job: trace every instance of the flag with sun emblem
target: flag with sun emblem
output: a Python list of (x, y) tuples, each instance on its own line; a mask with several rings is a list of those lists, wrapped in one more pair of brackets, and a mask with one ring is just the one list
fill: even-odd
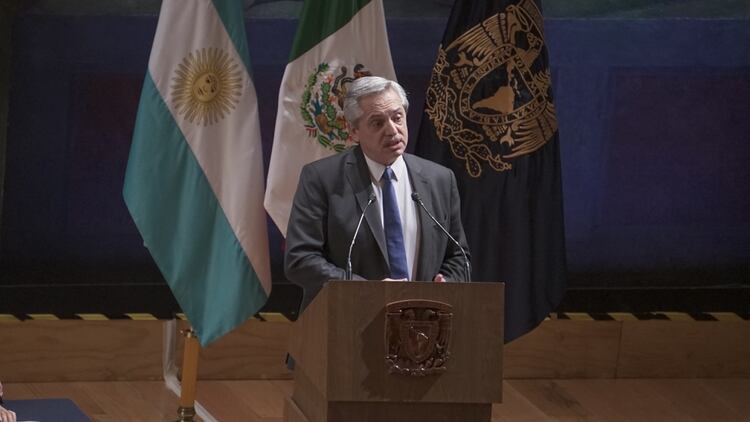
[(387, 37), (382, 0), (305, 0), (293, 46), (280, 89), (273, 145), (265, 197), (265, 208), (285, 237), (292, 201), (302, 167), (310, 162), (342, 151), (353, 144), (344, 118), (342, 108), (344, 96), (351, 81), (362, 76), (374, 75), (396, 80)]
[(451, 168), (457, 176), (462, 205), (461, 215), (472, 255), (473, 279), (505, 282), (505, 340), (510, 341), (533, 329), (559, 304), (565, 291), (566, 265), (564, 236), (560, 158), (556, 113), (552, 98), (551, 76), (544, 38), (540, 0), (496, 0), (484, 2), (456, 0), (436, 59), (427, 93), (416, 153)]
[(266, 219), (263, 207), (263, 167), (256, 95), (251, 77), (241, 0), (164, 0), (162, 6), (140, 101), (123, 191), (126, 204), (150, 252), (204, 346), (242, 324), (264, 305), (270, 293), (271, 283)]

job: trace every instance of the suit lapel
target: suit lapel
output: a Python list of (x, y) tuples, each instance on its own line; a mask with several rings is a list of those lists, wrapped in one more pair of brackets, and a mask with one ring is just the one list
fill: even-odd
[[(433, 250), (435, 243), (435, 230), (430, 229), (435, 225), (416, 202), (420, 233), (419, 240), (419, 249), (417, 261), (417, 270), (416, 281), (430, 281), (434, 275), (426, 274), (426, 270), (434, 266), (429, 260), (433, 257), (429, 252)], [(428, 210), (433, 210), (433, 199), (430, 192), (428, 179), (419, 163), (407, 154), (404, 154), (408, 172), (412, 186), (412, 191), (419, 193), (421, 199)]]
[[(371, 191), (371, 176), (364, 157), (360, 147), (356, 146), (352, 150), (347, 159), (346, 166), (346, 177), (351, 185), (359, 206), (360, 213), (364, 209), (368, 202)], [(377, 203), (373, 203), (366, 212), (365, 219), (375, 239), (387, 265), (389, 266), (384, 234)], [(355, 218), (359, 219), (359, 214)]]

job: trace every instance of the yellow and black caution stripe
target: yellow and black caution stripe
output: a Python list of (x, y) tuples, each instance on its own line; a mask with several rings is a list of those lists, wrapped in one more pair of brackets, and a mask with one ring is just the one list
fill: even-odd
[(21, 320), (14, 315), (10, 314), (0, 314), (0, 323), (7, 322), (17, 322)]
[[(653, 312), (610, 312), (600, 313), (578, 312), (559, 312), (550, 314), (547, 319), (552, 320), (597, 321), (633, 321), (654, 320), (677, 321), (750, 321), (750, 312), (741, 313), (733, 312), (714, 311), (694, 313), (661, 311)], [(172, 319), (172, 317), (154, 315), (150, 313), (138, 312), (134, 313), (114, 314), (94, 313), (77, 313), (70, 315), (58, 315), (50, 313), (10, 314), (0, 314), (0, 323), (9, 322), (19, 322), (27, 320), (45, 321), (66, 320), (104, 321), (109, 320), (128, 320), (143, 321), (166, 320)], [(264, 322), (290, 322), (289, 318), (280, 312), (262, 312), (255, 315), (253, 319)], [(173, 317), (180, 320), (187, 320), (185, 313), (177, 313)]]
[(598, 313), (576, 312), (561, 312), (550, 314), (549, 319), (568, 320), (611, 321), (633, 321), (654, 320), (677, 321), (750, 321), (750, 313), (722, 312), (689, 312), (656, 311), (652, 312), (614, 312)]
[[(61, 315), (49, 313), (8, 314), (0, 313), (0, 323), (7, 322), (19, 322), (28, 320), (41, 321), (68, 320), (102, 321), (115, 320), (131, 320), (140, 321), (171, 320), (172, 316), (159, 316), (149, 313), (136, 312), (132, 313), (116, 314), (92, 313), (78, 313)], [(258, 321), (285, 322), (291, 321), (283, 314), (274, 312), (262, 312), (257, 314), (252, 318)], [(174, 318), (181, 320), (188, 320), (184, 313), (175, 313)]]
[(262, 321), (275, 322), (289, 322), (289, 320), (286, 316), (281, 313), (275, 312), (262, 312), (258, 314), (255, 317)]

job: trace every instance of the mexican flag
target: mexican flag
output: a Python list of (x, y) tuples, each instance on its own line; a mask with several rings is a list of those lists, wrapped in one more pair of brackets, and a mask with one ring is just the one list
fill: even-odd
[(164, 0), (162, 6), (141, 96), (123, 190), (124, 199), (145, 243), (204, 347), (241, 324), (264, 306), (271, 290), (271, 281), (265, 213), (261, 205), (263, 194), (263, 167), (256, 94), (249, 71), (250, 66), (241, 0)]
[(308, 163), (342, 151), (353, 144), (342, 111), (343, 101), (348, 85), (357, 77), (373, 75), (395, 80), (395, 76), (387, 36), (382, 0), (305, 0), (296, 36), (280, 89), (274, 139), (264, 203), (267, 211), (285, 237), (292, 202), (302, 167)]

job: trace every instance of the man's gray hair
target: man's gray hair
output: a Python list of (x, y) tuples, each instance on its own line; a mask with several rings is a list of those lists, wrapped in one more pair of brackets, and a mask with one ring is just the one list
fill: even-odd
[(344, 115), (350, 127), (356, 127), (358, 119), (362, 116), (363, 112), (359, 104), (360, 99), (367, 96), (381, 93), (389, 89), (397, 93), (401, 99), (402, 105), (405, 111), (408, 111), (409, 104), (406, 93), (402, 86), (396, 82), (377, 76), (368, 76), (355, 79), (348, 87), (343, 106)]

